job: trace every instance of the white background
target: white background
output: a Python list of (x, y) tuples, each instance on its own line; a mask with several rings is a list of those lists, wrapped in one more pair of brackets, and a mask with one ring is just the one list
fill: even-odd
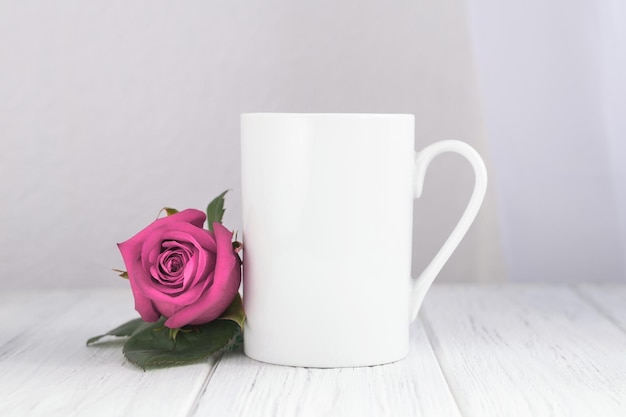
[(513, 2), (473, 1), (469, 2), (471, 35), (491, 153), (494, 165), (502, 238), (510, 278), (514, 280), (624, 280), (626, 231), (626, 80), (626, 5), (623, 1), (565, 0)]
[[(115, 246), (149, 223), (163, 206), (203, 208), (212, 197), (228, 187), (226, 226), (240, 229), (239, 113), (252, 111), (412, 113), (416, 115), (416, 149), (439, 139), (464, 139), (486, 158), (492, 181), (485, 206), (472, 230), (441, 274), (441, 279), (474, 281), (529, 280), (565, 281), (604, 280), (624, 281), (626, 234), (625, 105), (626, 9), (619, 0), (530, 2), (457, 0), (301, 2), (277, 1), (16, 1), (0, 0), (0, 263), (3, 288), (32, 287), (127, 285), (109, 270), (124, 267)], [(447, 155), (431, 166), (424, 195), (415, 205), (414, 271), (418, 273), (440, 245), (462, 211), (472, 183), (469, 168), (462, 159)]]

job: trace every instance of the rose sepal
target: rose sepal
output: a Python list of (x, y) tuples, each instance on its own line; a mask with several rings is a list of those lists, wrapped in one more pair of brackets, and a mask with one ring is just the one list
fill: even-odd
[(113, 269), (113, 271), (117, 273), (119, 277), (126, 279), (130, 279), (129, 278), (128, 272), (123, 270), (117, 269)]
[(167, 216), (170, 216), (179, 213), (180, 211), (174, 208), (168, 207), (163, 207), (159, 212), (158, 216), (157, 214), (157, 218), (162, 214), (160, 213), (165, 212)]
[(222, 314), (217, 320), (230, 320), (236, 322), (242, 330), (244, 325), (245, 319), (245, 313), (243, 307), (243, 303), (241, 297), (239, 293), (237, 293), (234, 299), (226, 310)]
[(208, 228), (212, 233), (214, 230), (213, 222), (222, 223), (223, 216), (225, 212), (224, 205), (225, 201), (224, 196), (231, 190), (226, 190), (220, 194), (209, 203), (206, 210)]

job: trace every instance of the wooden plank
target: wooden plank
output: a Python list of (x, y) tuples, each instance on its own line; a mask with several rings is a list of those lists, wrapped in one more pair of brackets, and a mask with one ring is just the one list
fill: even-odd
[(581, 295), (602, 312), (611, 320), (615, 322), (620, 328), (626, 332), (626, 285), (614, 284), (602, 284), (594, 285), (585, 284), (576, 286)]
[(626, 335), (569, 287), (553, 287), (538, 285), (481, 286), (451, 285), (436, 285), (427, 297), (422, 313), (433, 347), (463, 415), (467, 417), (510, 416), (626, 416)]
[(34, 325), (35, 322), (43, 318), (56, 312), (65, 310), (68, 301), (67, 297), (67, 293), (56, 291), (45, 292), (25, 291), (0, 292), (0, 347), (10, 342), (19, 335), (25, 332)]
[(199, 401), (195, 416), (213, 415), (218, 416), (373, 416), (441, 416), (452, 417), (461, 416), (435, 358), (422, 326), (417, 321), (411, 332), (411, 352), (405, 360), (392, 364), (372, 367), (325, 369), (301, 368), (263, 364), (248, 358), (241, 353), (231, 353), (224, 356), (216, 368), (206, 389)]
[(207, 363), (190, 366), (145, 372), (126, 362), (121, 351), (121, 342), (110, 342), (103, 346), (86, 348), (85, 341), (89, 337), (106, 331), (138, 315), (132, 310), (132, 298), (128, 290), (76, 290), (70, 291), (9, 293), (1, 296), (3, 320), (0, 336), (0, 416), (71, 416), (75, 415), (104, 416), (187, 416), (211, 369), (211, 364)]

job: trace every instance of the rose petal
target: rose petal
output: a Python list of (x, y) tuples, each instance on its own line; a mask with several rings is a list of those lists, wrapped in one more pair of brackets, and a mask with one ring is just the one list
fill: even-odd
[(164, 241), (175, 241), (187, 243), (198, 250), (216, 252), (217, 248), (213, 234), (206, 230), (194, 226), (188, 223), (172, 223), (165, 226), (154, 228), (151, 233), (147, 236), (141, 248), (141, 256), (144, 267), (147, 270), (156, 263)]
[(153, 304), (149, 298), (145, 296), (143, 292), (137, 284), (137, 282), (146, 279), (151, 279), (147, 273), (143, 268), (139, 259), (132, 250), (132, 244), (127, 245), (122, 243), (117, 246), (122, 254), (129, 277), (129, 281), (134, 298), (136, 311), (138, 312), (144, 321), (151, 322), (155, 322), (160, 318), (160, 314), (156, 310)]
[[(182, 227), (174, 229), (168, 229), (164, 236), (167, 240), (173, 240), (181, 242), (187, 242), (194, 243), (201, 246), (207, 250), (214, 253), (217, 252), (217, 245), (215, 239), (214, 234), (204, 229), (195, 228), (186, 224), (188, 227)], [(190, 239), (191, 236), (193, 240)]]
[[(176, 280), (176, 284), (181, 291), (189, 287), (189, 273), (195, 273), (197, 269), (197, 262), (189, 262), (196, 248), (188, 242), (166, 241), (162, 245), (165, 250), (159, 258), (159, 271), (167, 275), (171, 278)], [(171, 269), (176, 261), (179, 265), (179, 269), (175, 272)]]
[(173, 278), (176, 278), (181, 275), (189, 259), (185, 251), (177, 248), (170, 248), (161, 253), (158, 259), (158, 269), (164, 274)]
[[(199, 281), (196, 285), (189, 289), (179, 291), (175, 294), (164, 293), (164, 296), (152, 300), (157, 310), (163, 312), (165, 308), (170, 309), (175, 305), (175, 311), (182, 309), (199, 302), (199, 300), (205, 296), (205, 294), (213, 284), (214, 276), (214, 271), (210, 271), (205, 279)], [(166, 317), (170, 317), (171, 315), (162, 314)], [(169, 297), (165, 295), (171, 295)]]
[[(187, 265), (192, 265), (193, 269), (186, 268), (183, 275), (183, 287), (184, 291), (188, 291), (193, 287), (197, 285), (205, 286), (203, 282), (209, 278), (209, 273), (214, 270), (217, 247), (213, 233), (204, 229), (190, 230), (184, 230), (171, 230), (163, 236), (169, 239), (177, 239), (177, 241), (185, 240), (192, 253)], [(190, 262), (192, 257), (195, 262)], [(194, 302), (196, 298), (189, 302)]]
[(207, 278), (204, 282), (200, 283), (189, 291), (185, 293), (193, 293), (194, 296), (189, 303), (183, 305), (180, 301), (183, 299), (180, 295), (167, 298), (164, 297), (158, 300), (154, 300), (154, 305), (157, 310), (162, 312), (163, 316), (167, 317), (171, 317), (177, 313), (178, 311), (196, 303), (201, 299), (203, 295), (210, 287), (210, 282), (212, 284), (214, 272), (212, 270)]
[(202, 324), (207, 323), (219, 317), (230, 304), (234, 298), (239, 288), (241, 280), (241, 267), (239, 259), (232, 247), (232, 233), (219, 223), (213, 223), (217, 250), (217, 256), (212, 285), (204, 292), (202, 297), (199, 301), (177, 311), (166, 320), (165, 326), (172, 328), (181, 327), (188, 324)]
[[(193, 254), (188, 263), (197, 263), (196, 274), (187, 277), (187, 282), (183, 280), (183, 289), (172, 291), (154, 279), (138, 281), (137, 285), (147, 297), (151, 299), (158, 310), (161, 303), (172, 303), (177, 305), (181, 308), (196, 302), (201, 295), (204, 288), (212, 283), (209, 274), (212, 270), (214, 254), (206, 248), (216, 249), (217, 247), (213, 233), (185, 223), (176, 223), (169, 226), (176, 230), (164, 230), (164, 228), (157, 228), (147, 238), (142, 250), (142, 256), (148, 256), (151, 247), (158, 245), (164, 240), (186, 241), (193, 246)], [(147, 269), (144, 264), (144, 268), (149, 270), (154, 266), (150, 264)]]
[(167, 290), (172, 289), (181, 290), (183, 285), (182, 274), (185, 262), (184, 259), (179, 260), (180, 264), (180, 270), (175, 273), (168, 270), (165, 259), (174, 257), (183, 258), (183, 256), (179, 253), (186, 253), (181, 250), (169, 249), (160, 254), (156, 262), (149, 267), (150, 274), (154, 281), (153, 283), (161, 290)]
[(197, 267), (197, 263), (194, 258), (193, 262), (191, 262), (191, 260), (187, 262), (183, 271), (183, 287), (185, 290), (189, 289), (193, 280), (193, 278), (196, 274), (198, 268)]
[[(154, 228), (150, 234), (146, 236), (146, 238), (141, 248), (141, 256), (142, 264), (145, 270), (149, 270), (158, 265), (158, 260), (162, 252), (162, 246), (164, 242), (174, 240), (168, 236), (168, 231), (172, 228), (180, 229), (185, 228), (189, 232), (185, 236), (187, 241), (192, 241), (187, 243), (196, 250), (193, 240), (193, 234), (203, 230), (187, 223), (174, 222), (167, 225)], [(150, 286), (157, 283), (149, 281), (139, 283), (142, 288)]]
[(178, 250), (185, 254), (187, 260), (192, 256), (195, 246), (190, 243), (185, 241), (169, 240), (164, 240), (161, 245), (163, 250), (174, 249)]
[(137, 256), (141, 253), (141, 247), (147, 236), (157, 227), (170, 224), (173, 222), (181, 222), (191, 224), (199, 228), (202, 228), (207, 215), (200, 210), (192, 209), (188, 209), (178, 213), (162, 218), (156, 220), (128, 240), (119, 244), (118, 245), (125, 262), (127, 257), (133, 258)]
[[(155, 288), (163, 292), (172, 296), (180, 294), (184, 289), (184, 270), (187, 264), (192, 265), (196, 262), (187, 261), (187, 252), (179, 249), (169, 249), (160, 255), (158, 265), (150, 267), (150, 273), (152, 277), (156, 282)], [(170, 264), (178, 262), (178, 271), (173, 271)]]
[(171, 290), (179, 291), (182, 287), (182, 280), (178, 277), (171, 276), (164, 272), (160, 270), (160, 268), (154, 266), (150, 268), (150, 275), (153, 280), (154, 287), (156, 287), (160, 290), (168, 291)]

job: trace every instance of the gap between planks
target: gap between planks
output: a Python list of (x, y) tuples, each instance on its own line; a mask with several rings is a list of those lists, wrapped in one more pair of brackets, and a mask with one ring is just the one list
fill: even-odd
[(459, 398), (458, 393), (454, 388), (453, 384), (451, 384), (451, 376), (448, 371), (443, 365), (441, 359), (441, 353), (437, 345), (437, 339), (427, 315), (421, 307), (417, 320), (421, 320), (428, 343), (434, 355), (442, 375), (459, 412), (464, 417), (469, 416), (462, 403)]
[(618, 314), (626, 324), (626, 309), (621, 301), (626, 294), (626, 287), (622, 286), (619, 294), (600, 290), (594, 286), (589, 287), (610, 312), (600, 313), (597, 307), (581, 296), (568, 285), (525, 284), (479, 285), (449, 284), (434, 286), (432, 293), (427, 296), (421, 315), (435, 354), (459, 409), (466, 416), (531, 416), (540, 415), (563, 416), (585, 416), (592, 414), (621, 416), (626, 415), (626, 361), (621, 352), (626, 351), (626, 340), (623, 329), (604, 316)]
[[(104, 342), (101, 346), (85, 347), (85, 340), (90, 336), (108, 330), (134, 315), (127, 291), (92, 289), (42, 292), (13, 292), (0, 295), (0, 312), (10, 313), (13, 320), (6, 322), (0, 340), (0, 416), (76, 416), (80, 415), (101, 416), (119, 415), (148, 416), (186, 416), (206, 376), (211, 370), (210, 364), (201, 364), (143, 372), (123, 359), (120, 342)], [(5, 343), (18, 335), (22, 335), (12, 344)]]
[(421, 320), (416, 320), (411, 329), (411, 351), (405, 360), (389, 364), (370, 367), (325, 369), (282, 366), (266, 364), (249, 359), (242, 352), (228, 353), (223, 356), (202, 393), (193, 414), (198, 417), (206, 415), (261, 416), (341, 416), (356, 415), (363, 416), (458, 417), (462, 416), (445, 380), (440, 366), (432, 351), (431, 345), (423, 329)]
[(607, 294), (602, 294), (610, 289), (609, 294), (614, 295), (612, 291), (621, 291), (625, 297), (621, 298), (620, 302), (623, 303), (626, 298), (626, 291), (624, 285), (612, 284), (596, 284), (592, 285), (588, 284), (579, 284), (571, 286), (574, 291), (586, 302), (598, 312), (619, 328), (622, 332), (626, 333), (626, 309), (623, 310), (621, 315), (625, 316), (620, 318), (620, 313), (612, 306), (607, 307), (607, 305), (602, 303), (599, 298), (603, 297), (606, 303)]
[(200, 401), (204, 394), (214, 375), (216, 370), (224, 356), (224, 352), (222, 352), (217, 355), (213, 355), (207, 359), (207, 363), (209, 364), (210, 368), (208, 372), (189, 409), (186, 416), (188, 417), (192, 417), (196, 412), (200, 403)]

